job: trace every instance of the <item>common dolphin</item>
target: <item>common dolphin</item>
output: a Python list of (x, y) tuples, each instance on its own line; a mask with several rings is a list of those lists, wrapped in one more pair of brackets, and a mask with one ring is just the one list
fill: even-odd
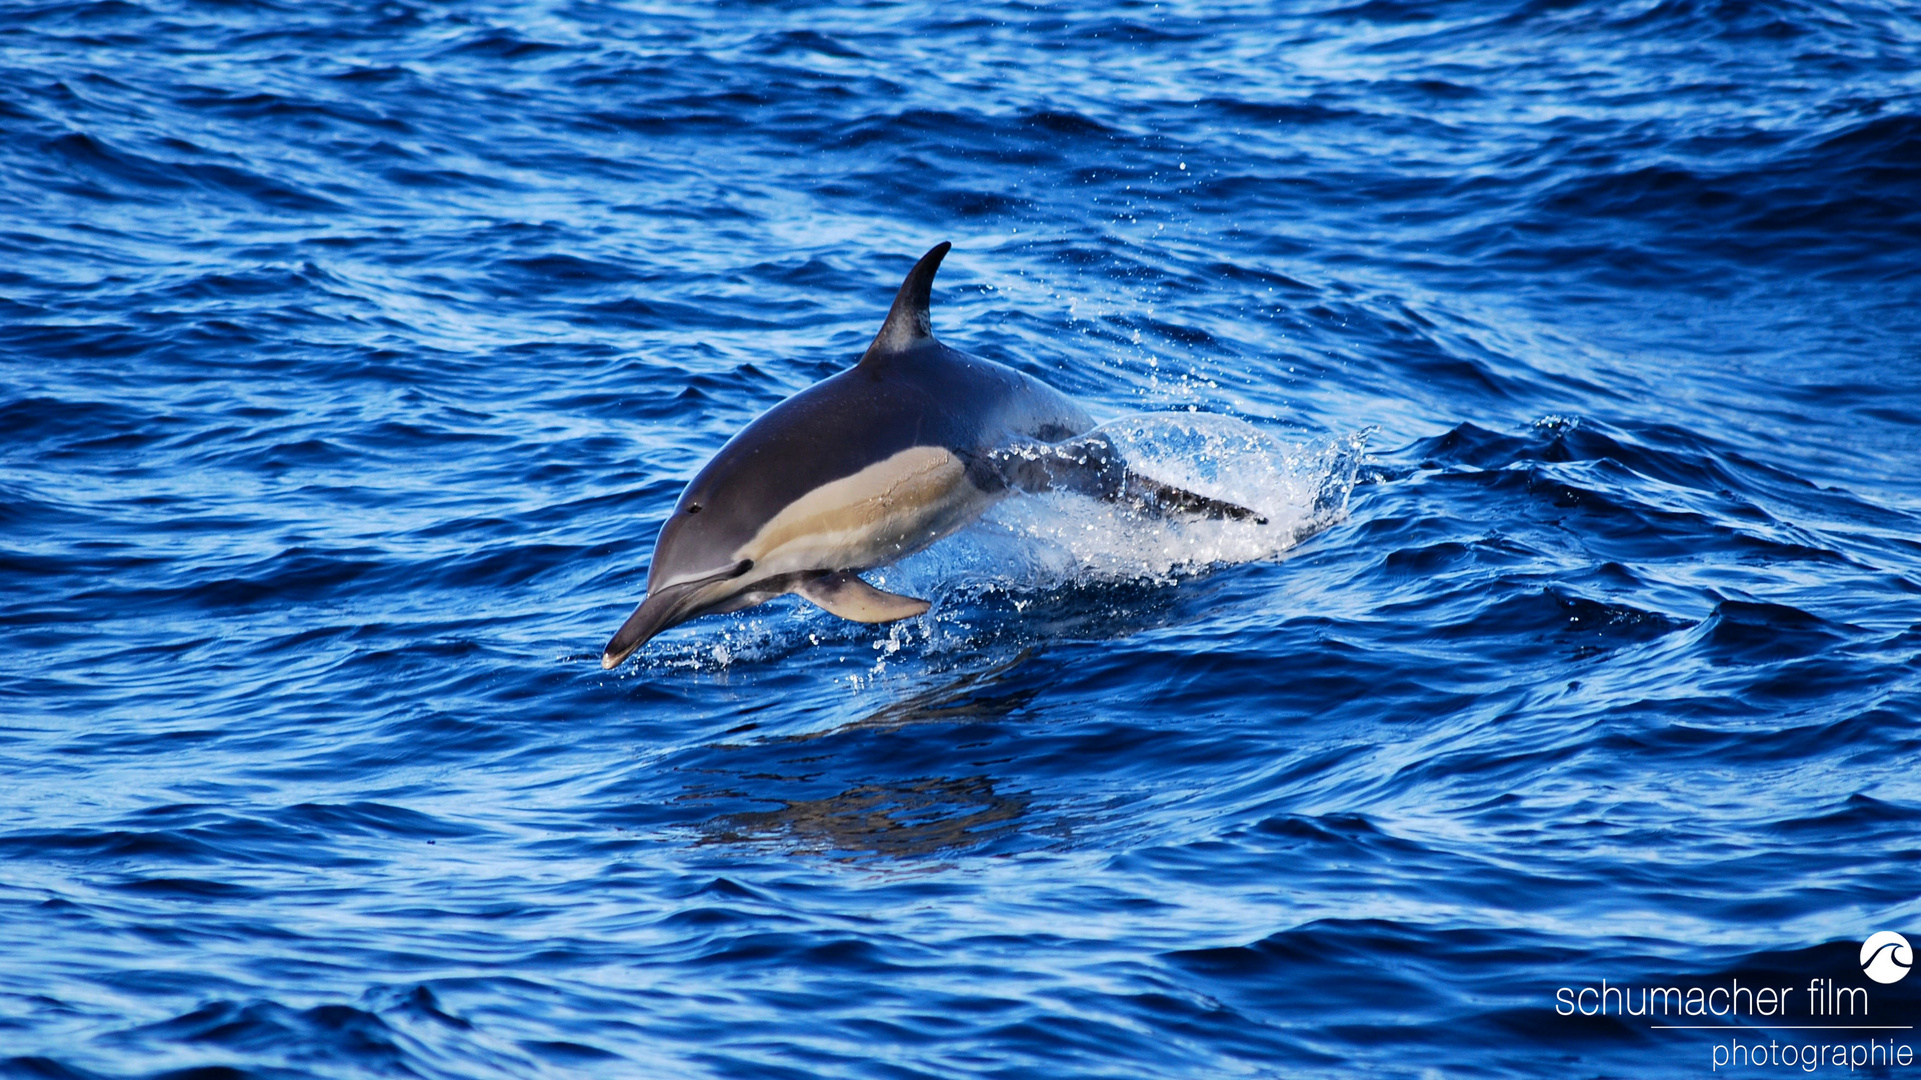
[(738, 611), (791, 591), (845, 619), (880, 624), (922, 614), (929, 601), (882, 591), (859, 578), (858, 572), (899, 560), (960, 529), (1001, 498), (1018, 491), (1072, 490), (1157, 511), (1259, 520), (1252, 511), (1133, 474), (1087, 412), (1063, 393), (1014, 369), (951, 349), (933, 337), (930, 316), (931, 285), (950, 243), (929, 250), (906, 275), (884, 323), (858, 363), (783, 400), (732, 437), (686, 487), (657, 538), (645, 597), (603, 650), (602, 666), (611, 670), (660, 631), (698, 616)]

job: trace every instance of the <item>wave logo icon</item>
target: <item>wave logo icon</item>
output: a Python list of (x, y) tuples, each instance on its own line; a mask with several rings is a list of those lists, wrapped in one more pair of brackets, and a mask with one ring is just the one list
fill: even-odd
[(1861, 947), (1860, 959), (1865, 975), (1879, 983), (1888, 984), (1898, 982), (1907, 975), (1913, 963), (1912, 949), (1906, 937), (1891, 931), (1883, 931), (1872, 934)]

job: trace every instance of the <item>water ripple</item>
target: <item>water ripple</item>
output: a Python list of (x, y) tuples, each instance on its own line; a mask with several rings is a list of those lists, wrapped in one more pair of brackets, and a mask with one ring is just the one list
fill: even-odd
[[(1916, 481), (1921, 22), (1903, 8), (1821, 0), (1026, 8), (333, 4), (53, 1), (0, 10), (0, 650), (0, 1074), (11, 1076), (1002, 1076), (1699, 1075), (1723, 1034), (1555, 1011), (1560, 986), (1856, 983), (1858, 944), (1873, 930), (1913, 931), (1921, 703), (1921, 490)], [(678, 627), (614, 673), (596, 651), (642, 591), (651, 543), (685, 480), (748, 419), (859, 355), (914, 254), (952, 239), (933, 315), (942, 338), (1081, 397), (1156, 475), (1258, 505), (1273, 524), (1145, 522), (1069, 495), (1021, 501), (881, 576), (937, 600), (927, 616), (886, 627), (847, 624), (791, 599)], [(1874, 1016), (1914, 1017), (1914, 980), (1874, 990)]]

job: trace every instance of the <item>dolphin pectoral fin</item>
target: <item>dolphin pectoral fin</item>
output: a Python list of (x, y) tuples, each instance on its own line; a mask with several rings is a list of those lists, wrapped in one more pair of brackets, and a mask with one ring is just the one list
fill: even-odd
[(794, 588), (794, 592), (832, 614), (848, 620), (864, 623), (885, 623), (922, 614), (932, 605), (926, 600), (885, 592), (869, 584), (852, 571), (839, 571), (805, 579)]
[(987, 458), (991, 468), (991, 482), (1023, 492), (1069, 491), (1112, 502), (1126, 502), (1143, 511), (1163, 515), (1173, 513), (1267, 524), (1267, 519), (1249, 508), (1163, 483), (1129, 469), (1119, 450), (1107, 436), (1097, 433), (1063, 443), (1019, 445), (995, 452)]

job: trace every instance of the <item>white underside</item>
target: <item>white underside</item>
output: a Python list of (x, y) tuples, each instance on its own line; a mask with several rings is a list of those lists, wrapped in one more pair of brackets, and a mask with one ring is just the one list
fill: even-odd
[(962, 460), (943, 447), (916, 446), (803, 494), (766, 523), (733, 557), (754, 560), (756, 579), (804, 570), (862, 569), (891, 562), (922, 549), (965, 524), (995, 501), (967, 480)]
[[(890, 563), (921, 550), (971, 522), (998, 499), (969, 482), (962, 461), (945, 447), (915, 446), (895, 454), (860, 471), (808, 491), (781, 510), (730, 556), (735, 560), (752, 560), (754, 568), (746, 587), (740, 579), (717, 581), (703, 588), (689, 606), (701, 609), (759, 592), (755, 585), (798, 572), (861, 570)], [(772, 598), (777, 592), (765, 592), (748, 603)]]

